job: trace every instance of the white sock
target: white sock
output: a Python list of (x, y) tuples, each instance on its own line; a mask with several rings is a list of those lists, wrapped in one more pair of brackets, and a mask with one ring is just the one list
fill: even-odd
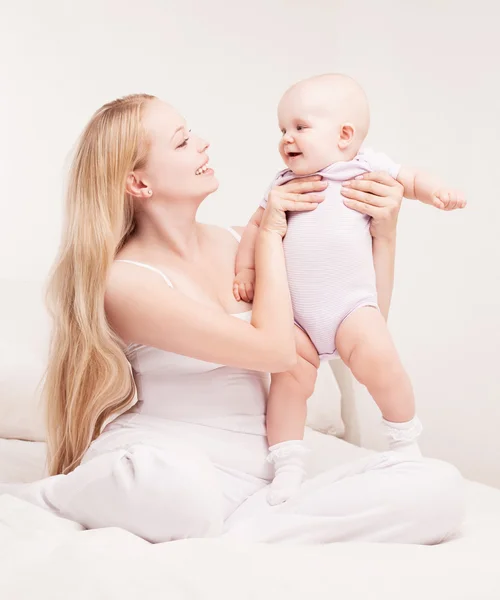
[(421, 458), (422, 454), (418, 445), (417, 440), (421, 433), (423, 428), (419, 419), (415, 416), (414, 418), (407, 422), (400, 423), (390, 422), (385, 419), (382, 419), (390, 450), (402, 453), (413, 458)]
[(267, 459), (275, 467), (275, 476), (270, 486), (267, 499), (270, 505), (282, 504), (298, 491), (305, 477), (305, 462), (304, 457), (309, 451), (304, 445), (303, 440), (291, 440), (276, 444), (270, 447)]

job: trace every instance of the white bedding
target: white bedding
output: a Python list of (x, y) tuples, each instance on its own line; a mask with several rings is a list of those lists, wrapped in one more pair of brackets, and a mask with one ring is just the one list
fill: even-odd
[[(0, 498), (0, 598), (8, 600), (27, 599), (45, 600), (110, 599), (130, 600), (211, 598), (218, 599), (302, 599), (307, 598), (341, 600), (409, 600), (416, 599), (463, 600), (500, 599), (500, 490), (468, 482), (468, 515), (463, 534), (459, 539), (435, 547), (351, 543), (312, 547), (231, 544), (217, 540), (194, 540), (152, 545), (120, 529), (84, 531), (76, 524), (53, 516), (31, 505), (6, 495)], [(0, 440), (0, 481), (6, 481), (5, 465), (9, 470), (9, 480), (20, 479), (43, 471), (43, 445)], [(310, 440), (315, 446), (324, 445), (323, 455), (334, 446), (345, 454), (339, 460), (365, 451), (329, 437), (310, 433)]]

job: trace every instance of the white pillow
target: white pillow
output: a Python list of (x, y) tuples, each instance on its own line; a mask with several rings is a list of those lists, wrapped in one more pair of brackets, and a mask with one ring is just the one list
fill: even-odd
[(26, 483), (38, 480), (47, 476), (46, 461), (46, 444), (41, 442), (36, 442), (0, 439), (0, 494), (2, 491), (2, 484), (7, 483)]
[(45, 440), (43, 412), (40, 399), (41, 383), (45, 368), (45, 361), (32, 352), (30, 348), (13, 342), (6, 343), (3, 339), (0, 343), (0, 437), (37, 441)]
[(1, 280), (0, 285), (0, 437), (6, 438), (39, 441), (44, 441), (45, 435), (43, 408), (40, 401), (41, 383), (45, 371), (50, 327), (50, 322), (44, 307), (42, 282), (33, 282), (10, 280)]

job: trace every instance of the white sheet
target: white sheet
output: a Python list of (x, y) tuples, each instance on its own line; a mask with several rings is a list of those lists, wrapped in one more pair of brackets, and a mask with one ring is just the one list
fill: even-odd
[[(344, 600), (422, 600), (425, 596), (441, 600), (498, 600), (500, 596), (500, 491), (471, 481), (468, 485), (468, 516), (462, 538), (434, 547), (351, 543), (314, 547), (247, 545), (237, 545), (217, 540), (191, 540), (153, 546), (120, 529), (84, 531), (76, 524), (53, 516), (33, 506), (9, 496), (0, 496), (0, 599), (98, 599), (143, 600), (157, 598), (180, 599), (189, 598), (301, 600), (305, 598)], [(319, 442), (329, 446), (331, 442), (322, 436)]]

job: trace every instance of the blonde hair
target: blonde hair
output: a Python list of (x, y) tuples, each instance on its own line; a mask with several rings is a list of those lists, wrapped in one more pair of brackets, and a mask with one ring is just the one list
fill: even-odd
[(44, 385), (44, 396), (47, 412), (49, 470), (51, 474), (67, 473), (78, 466), (89, 445), (100, 433), (104, 423), (113, 415), (127, 407), (135, 393), (135, 386), (122, 342), (109, 326), (104, 309), (105, 286), (109, 268), (116, 254), (135, 228), (132, 198), (125, 191), (127, 174), (145, 165), (148, 146), (141, 122), (144, 105), (155, 96), (142, 94), (128, 96), (104, 105), (93, 116), (80, 138), (70, 171), (66, 201), (66, 221), (60, 250), (49, 281), (47, 301), (53, 320), (53, 327), (49, 363)]

